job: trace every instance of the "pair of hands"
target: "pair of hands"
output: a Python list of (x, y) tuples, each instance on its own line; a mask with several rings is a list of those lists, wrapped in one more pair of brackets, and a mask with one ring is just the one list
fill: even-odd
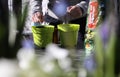
[[(80, 8), (81, 7), (79, 7), (75, 5), (76, 6), (71, 6), (67, 7), (67, 11), (66, 9), (67, 13), (68, 14), (72, 17), (74, 18), (78, 18), (82, 16), (82, 12)], [(43, 13), (37, 12), (33, 14), (32, 17), (32, 21), (35, 22), (41, 22), (41, 24), (44, 20), (44, 16), (41, 14)]]

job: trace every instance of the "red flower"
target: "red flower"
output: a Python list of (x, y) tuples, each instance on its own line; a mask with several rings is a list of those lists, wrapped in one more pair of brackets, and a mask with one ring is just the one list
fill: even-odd
[(95, 24), (91, 23), (92, 24), (88, 24), (88, 28), (93, 29), (97, 28), (96, 27)]

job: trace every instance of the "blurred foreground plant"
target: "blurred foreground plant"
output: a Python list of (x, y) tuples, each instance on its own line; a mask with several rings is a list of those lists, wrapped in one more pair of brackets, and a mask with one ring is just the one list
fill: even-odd
[(95, 52), (95, 56), (96, 62), (97, 65), (95, 70), (94, 77), (118, 77), (115, 73), (116, 69), (115, 71), (115, 60), (116, 58), (115, 53), (117, 52), (116, 49), (117, 48), (116, 43), (118, 43), (116, 33), (115, 35), (116, 31), (116, 28), (118, 24), (116, 18), (115, 14), (113, 13), (111, 13), (101, 26), (98, 28), (95, 38), (95, 50), (96, 48)]
[[(73, 62), (69, 55), (70, 55), (70, 50), (60, 48), (56, 45), (55, 44), (51, 44), (46, 47), (44, 55), (40, 55), (40, 54), (37, 56), (34, 51), (34, 49), (32, 49), (28, 50), (29, 49), (24, 48), (19, 51), (18, 55), (19, 65), (21, 69), (20, 76), (21, 77), (86, 77), (86, 72), (84, 68), (80, 67), (74, 68), (73, 65), (73, 63), (75, 67), (76, 63)], [(74, 52), (76, 51), (74, 50), (73, 50)], [(27, 51), (26, 53), (26, 49)], [(75, 59), (74, 57), (73, 59)], [(25, 57), (27, 58), (24, 58)], [(80, 63), (79, 64), (80, 66)], [(82, 66), (82, 63), (81, 64)]]
[(11, 58), (16, 58), (17, 51), (18, 51), (21, 46), (19, 45), (21, 45), (20, 42), (21, 44), (22, 33), (26, 18), (27, 12), (27, 6), (26, 4), (26, 8), (25, 8), (23, 13), (21, 14), (20, 12), (18, 19), (13, 12), (8, 11), (4, 11), (4, 9), (1, 9), (2, 12), (3, 10), (3, 14), (6, 14), (7, 12), (8, 16), (7, 18), (3, 18), (5, 19), (9, 22), (5, 22), (4, 20), (4, 22), (0, 20), (0, 30), (1, 28), (0, 32), (1, 30), (0, 35), (0, 46), (1, 50), (0, 53), (0, 57)]

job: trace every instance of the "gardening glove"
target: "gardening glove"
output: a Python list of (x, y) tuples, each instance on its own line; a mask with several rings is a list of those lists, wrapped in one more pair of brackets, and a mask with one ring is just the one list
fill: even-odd
[(82, 12), (81, 8), (75, 5), (73, 6), (71, 6), (67, 7), (67, 16), (69, 17), (66, 17), (70, 20), (76, 19), (81, 17), (82, 16)]

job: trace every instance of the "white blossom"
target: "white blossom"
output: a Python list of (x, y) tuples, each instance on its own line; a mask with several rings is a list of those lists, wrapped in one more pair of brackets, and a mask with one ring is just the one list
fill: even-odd
[(20, 68), (25, 69), (29, 68), (30, 66), (30, 62), (35, 56), (35, 54), (34, 49), (30, 48), (21, 48), (18, 53), (17, 55), (18, 61), (19, 59), (19, 64)]
[(2, 59), (0, 61), (0, 77), (17, 77), (19, 72), (19, 68), (16, 61), (12, 60)]
[(46, 47), (46, 52), (50, 55), (57, 59), (63, 59), (67, 57), (69, 53), (69, 51), (65, 49), (59, 47), (55, 44), (51, 44)]

